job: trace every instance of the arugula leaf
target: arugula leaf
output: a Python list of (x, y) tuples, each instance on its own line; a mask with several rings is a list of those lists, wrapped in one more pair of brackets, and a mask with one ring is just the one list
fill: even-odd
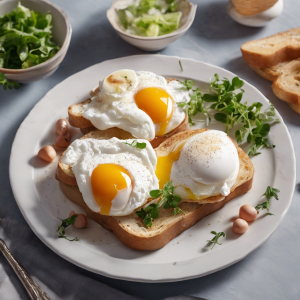
[(146, 148), (146, 146), (147, 144), (143, 142), (144, 143), (140, 143), (136, 141), (138, 140), (134, 140), (133, 142), (132, 140), (132, 143), (123, 142), (123, 144), (126, 144), (136, 148), (142, 149)]
[(58, 236), (58, 238), (63, 238), (70, 241), (78, 241), (80, 240), (76, 237), (73, 239), (68, 239), (65, 233), (65, 228), (66, 228), (70, 225), (74, 225), (76, 219), (78, 215), (75, 214), (68, 218), (64, 219), (60, 219), (62, 222), (60, 226), (59, 226), (57, 230)]
[[(194, 124), (192, 117), (196, 115), (198, 112), (203, 113), (206, 117), (206, 123), (208, 124), (210, 120), (210, 111), (213, 110), (217, 111), (214, 115), (215, 120), (224, 123), (226, 126), (227, 135), (233, 127), (237, 127), (235, 134), (236, 139), (239, 144), (245, 141), (253, 145), (249, 148), (248, 156), (254, 156), (260, 154), (259, 150), (265, 148), (273, 148), (276, 146), (270, 143), (267, 137), (269, 133), (271, 124), (280, 121), (274, 118), (275, 114), (274, 106), (271, 103), (269, 108), (262, 112), (262, 103), (256, 102), (249, 106), (245, 103), (241, 103), (242, 97), (244, 92), (241, 88), (243, 87), (244, 83), (240, 78), (234, 77), (231, 82), (226, 78), (220, 81), (218, 74), (215, 74), (209, 85), (209, 92), (202, 95), (198, 89), (193, 89), (194, 83), (190, 80), (186, 80), (181, 82), (185, 89), (190, 91), (190, 100), (188, 103), (182, 102), (177, 103), (179, 107), (185, 107), (186, 114), (188, 114), (190, 126)], [(210, 103), (209, 107), (204, 107), (203, 102)]]
[(179, 208), (179, 204), (181, 200), (181, 197), (177, 195), (173, 195), (174, 189), (174, 185), (173, 187), (172, 180), (164, 185), (164, 189), (154, 190), (150, 191), (149, 193), (151, 197), (156, 198), (162, 196), (160, 200), (157, 204), (153, 203), (138, 211), (135, 213), (143, 220), (143, 224), (149, 228), (152, 226), (153, 219), (157, 219), (159, 216), (159, 209), (162, 205), (164, 209), (173, 208), (172, 214), (175, 216), (181, 212), (184, 214), (187, 214)]
[(279, 200), (278, 193), (281, 191), (275, 188), (270, 187), (272, 186), (268, 186), (265, 193), (261, 196), (265, 196), (267, 200), (264, 202), (259, 204), (254, 208), (257, 210), (262, 209), (262, 210), (266, 209), (268, 212), (266, 215), (275, 215), (269, 212), (269, 206), (270, 206), (269, 200), (273, 197), (277, 200)]
[(18, 82), (8, 81), (9, 80), (5, 79), (5, 75), (2, 73), (0, 73), (0, 85), (2, 85), (5, 91), (7, 88), (11, 90), (14, 89), (18, 89), (20, 88), (20, 84), (16, 83)]
[(208, 243), (213, 243), (213, 245), (211, 249), (211, 251), (216, 244), (221, 245), (223, 245), (219, 243), (218, 240), (221, 237), (226, 237), (226, 236), (225, 232), (221, 232), (217, 233), (216, 231), (211, 231), (211, 235), (212, 234), (216, 235), (210, 240), (207, 240)]
[[(51, 58), (59, 51), (60, 47), (54, 43), (51, 32), (52, 28), (52, 17), (50, 13), (47, 13), (43, 15), (38, 12), (35, 12), (23, 6), (19, 3), (16, 9), (5, 15), (0, 17), (0, 67), (11, 69), (24, 69), (41, 63)], [(19, 86), (14, 83), (10, 83), (2, 82), (2, 86), (10, 88)], [(2, 77), (0, 81), (4, 81)]]

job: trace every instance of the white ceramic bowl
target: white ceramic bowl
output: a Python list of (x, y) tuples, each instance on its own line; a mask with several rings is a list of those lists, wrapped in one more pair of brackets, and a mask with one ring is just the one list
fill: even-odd
[(179, 38), (189, 29), (193, 22), (195, 17), (197, 5), (194, 4), (186, 0), (179, 0), (179, 5), (178, 9), (182, 12), (182, 17), (180, 21), (180, 25), (179, 29), (168, 34), (156, 37), (143, 37), (127, 33), (122, 27), (119, 22), (119, 19), (116, 12), (116, 9), (126, 7), (126, 1), (128, 4), (128, 0), (115, 0), (111, 7), (107, 12), (107, 17), (112, 26), (117, 32), (121, 38), (140, 49), (147, 51), (155, 51), (160, 50), (164, 48)]
[[(22, 83), (26, 83), (39, 80), (47, 77), (53, 74), (66, 55), (70, 42), (72, 31), (71, 25), (65, 13), (57, 6), (45, 0), (22, 0), (22, 5), (32, 10), (37, 11), (43, 14), (47, 12), (50, 12), (52, 16), (52, 26), (53, 24), (52, 32), (54, 41), (62, 48), (50, 59), (38, 65), (25, 69), (12, 69), (0, 68), (0, 72), (5, 74), (6, 79)], [(0, 2), (0, 16), (10, 12), (17, 7), (19, 0), (4, 0)]]
[(229, 14), (232, 18), (232, 19), (241, 24), (246, 26), (253, 27), (261, 27), (265, 26), (268, 22), (279, 16), (282, 13), (283, 9), (283, 0), (279, 0), (270, 8), (260, 13), (253, 15), (246, 16), (239, 13), (238, 13), (233, 4), (231, 0), (228, 2), (227, 9)]

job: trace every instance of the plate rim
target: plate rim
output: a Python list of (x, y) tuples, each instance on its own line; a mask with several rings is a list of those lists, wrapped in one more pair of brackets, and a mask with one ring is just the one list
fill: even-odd
[[(93, 272), (112, 278), (137, 282), (170, 282), (181, 281), (204, 276), (225, 268), (241, 260), (260, 246), (275, 232), (285, 215), (291, 204), (292, 198), (294, 193), (294, 189), (289, 190), (289, 197), (286, 209), (281, 214), (279, 219), (269, 234), (266, 235), (261, 241), (249, 250), (238, 256), (233, 260), (226, 264), (206, 272), (199, 274), (175, 278), (171, 276), (162, 278), (137, 278), (133, 276), (124, 277), (101, 270), (101, 271), (94, 269), (65, 255), (60, 249), (53, 248), (53, 247), (49, 240), (40, 235), (39, 231), (32, 224), (22, 206), (18, 195), (17, 184), (13, 177), (13, 170), (15, 162), (15, 157), (14, 153), (16, 149), (17, 143), (23, 127), (25, 126), (36, 108), (38, 108), (46, 100), (48, 95), (56, 88), (79, 74), (79, 73), (86, 72), (91, 68), (105, 63), (132, 58), (146, 59), (150, 57), (159, 57), (165, 59), (175, 59), (183, 61), (189, 61), (202, 64), (207, 67), (219, 70), (226, 73), (231, 77), (236, 76), (235, 74), (223, 68), (193, 59), (174, 56), (168, 56), (157, 54), (139, 55), (128, 56), (104, 61), (91, 66), (68, 77), (59, 83), (46, 93), (44, 97), (36, 103), (32, 109), (21, 124), (16, 134), (11, 150), (9, 162), (9, 177), (14, 197), (21, 212), (27, 223), (40, 240), (48, 247), (56, 253), (68, 261), (80, 267)], [(276, 110), (276, 112), (287, 135), (286, 136), (290, 144), (292, 152), (291, 160), (293, 167), (293, 172), (290, 173), (293, 178), (291, 183), (293, 187), (295, 186), (296, 178), (295, 152), (290, 134), (282, 118)], [(255, 92), (260, 94), (266, 101), (269, 101), (258, 89), (243, 79), (245, 83), (249, 85)], [(174, 76), (181, 76), (179, 73)]]

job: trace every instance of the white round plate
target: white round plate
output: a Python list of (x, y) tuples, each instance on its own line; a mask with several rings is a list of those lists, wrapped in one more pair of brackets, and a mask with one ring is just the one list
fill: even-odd
[[(39, 149), (46, 144), (53, 144), (55, 137), (54, 124), (58, 118), (67, 117), (67, 109), (69, 105), (80, 102), (87, 98), (91, 89), (98, 84), (98, 80), (115, 70), (126, 68), (151, 71), (169, 78), (188, 79), (194, 80), (200, 88), (206, 88), (210, 78), (216, 73), (221, 77), (232, 79), (235, 75), (228, 71), (205, 63), (189, 59), (159, 55), (139, 55), (106, 61), (86, 69), (68, 78), (48, 92), (35, 106), (21, 125), (16, 135), (12, 148), (10, 160), (10, 180), (15, 198), (23, 215), (31, 228), (43, 242), (60, 256), (81, 267), (96, 273), (119, 279), (143, 282), (169, 282), (189, 279), (206, 275), (224, 268), (238, 262), (268, 239), (278, 226), (290, 205), (295, 183), (295, 158), (291, 138), (281, 117), (276, 113), (281, 122), (272, 126), (270, 137), (276, 148), (262, 150), (262, 154), (252, 158), (255, 169), (253, 187), (248, 193), (229, 202), (224, 208), (205, 218), (170, 242), (160, 250), (144, 252), (130, 249), (125, 246), (111, 233), (93, 221), (88, 220), (88, 228), (81, 230), (70, 228), (66, 230), (69, 237), (79, 236), (81, 242), (72, 242), (57, 238), (56, 230), (60, 223), (59, 218), (66, 218), (73, 209), (78, 213), (83, 210), (64, 197), (55, 178), (57, 160), (50, 164), (43, 163), (36, 156)], [(247, 203), (254, 206), (266, 200), (261, 196), (269, 185), (280, 190), (278, 202), (273, 197), (270, 202), (270, 210), (275, 216), (265, 216), (265, 211), (260, 212), (258, 219), (249, 226), (249, 230), (243, 235), (239, 236), (231, 232), (231, 219), (238, 215), (239, 207)], [(267, 108), (269, 102), (257, 89), (245, 82), (243, 101), (250, 103), (259, 101)], [(206, 242), (212, 238), (211, 230), (226, 232), (227, 236), (220, 241), (223, 245), (216, 245), (211, 251)], [(207, 127), (224, 129), (223, 125), (213, 122)], [(80, 136), (79, 131), (74, 129), (73, 139)], [(205, 123), (198, 123), (197, 127), (205, 127)], [(179, 59), (182, 63), (183, 71), (179, 67)]]

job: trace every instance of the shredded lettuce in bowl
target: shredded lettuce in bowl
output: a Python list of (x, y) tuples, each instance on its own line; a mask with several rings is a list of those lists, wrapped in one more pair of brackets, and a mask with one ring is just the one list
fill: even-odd
[(135, 0), (132, 4), (123, 9), (116, 10), (121, 25), (122, 25), (126, 32), (131, 34), (148, 37), (154, 37), (164, 35), (172, 32), (178, 29), (180, 20), (182, 13), (179, 11), (177, 11), (177, 0)]
[[(0, 67), (10, 69), (25, 69), (42, 63), (54, 56), (60, 48), (53, 40), (51, 28), (52, 17), (50, 13), (47, 13), (43, 15), (38, 12), (35, 12), (23, 6), (19, 3), (17, 8), (4, 16), (0, 16)], [(0, 85), (2, 84), (4, 88), (12, 86), (7, 84), (2, 73), (0, 73)]]

